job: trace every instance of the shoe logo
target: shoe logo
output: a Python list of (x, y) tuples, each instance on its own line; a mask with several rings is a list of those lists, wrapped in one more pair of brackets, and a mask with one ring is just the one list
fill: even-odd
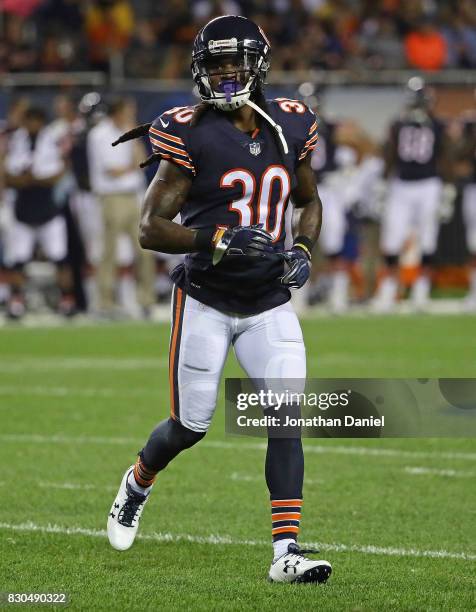
[(114, 504), (114, 508), (116, 508), (116, 509), (120, 507), (120, 505), (116, 503)]
[(108, 515), (111, 516), (113, 518), (115, 518), (115, 514), (112, 512)]
[(287, 574), (289, 569), (290, 573), (292, 573), (296, 574), (297, 572), (297, 566), (301, 563), (299, 562), (301, 561), (297, 560), (294, 562), (289, 561), (291, 560), (285, 560), (284, 565), (286, 566), (283, 568), (283, 572)]
[(168, 127), (170, 122), (164, 122), (162, 118), (160, 117), (159, 116), (159, 120), (163, 127), (166, 128)]

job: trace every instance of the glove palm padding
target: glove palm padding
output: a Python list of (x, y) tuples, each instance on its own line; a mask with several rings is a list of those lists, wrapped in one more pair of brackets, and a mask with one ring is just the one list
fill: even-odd
[(310, 275), (310, 271), (311, 267), (309, 258), (303, 249), (295, 245), (292, 249), (283, 253), (283, 257), (290, 269), (281, 277), (281, 284), (289, 288), (301, 288), (307, 281)]
[(239, 226), (226, 229), (218, 238), (215, 244), (213, 255), (213, 265), (217, 265), (225, 256), (241, 256), (246, 255), (250, 256), (263, 257), (274, 253), (271, 234), (262, 229), (262, 224), (247, 227)]

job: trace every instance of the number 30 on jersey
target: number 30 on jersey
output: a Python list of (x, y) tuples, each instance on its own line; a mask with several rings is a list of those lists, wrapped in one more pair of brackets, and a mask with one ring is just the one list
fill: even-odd
[[(255, 176), (248, 170), (241, 168), (230, 170), (223, 175), (220, 182), (221, 188), (234, 188), (237, 184), (241, 185), (242, 195), (239, 199), (231, 201), (228, 205), (229, 211), (235, 211), (239, 216), (239, 225), (248, 226), (256, 223), (262, 224), (264, 229), (272, 235), (273, 241), (277, 241), (281, 234), (285, 205), (289, 197), (291, 189), (291, 183), (289, 175), (284, 166), (278, 165), (271, 165), (262, 173), (260, 184), (256, 184)], [(275, 180), (279, 185), (279, 197), (277, 201), (273, 201), (273, 188)], [(271, 212), (275, 208), (274, 223), (271, 228)], [(255, 206), (255, 195), (258, 189), (257, 205)]]

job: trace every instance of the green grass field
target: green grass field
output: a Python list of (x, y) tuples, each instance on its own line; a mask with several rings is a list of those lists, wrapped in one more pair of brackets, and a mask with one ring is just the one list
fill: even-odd
[[(72, 609), (151, 610), (475, 610), (476, 453), (474, 439), (306, 440), (306, 472), (301, 543), (320, 543), (321, 555), (332, 563), (335, 570), (327, 585), (273, 585), (265, 581), (271, 556), (268, 498), (263, 475), (264, 441), (224, 436), (223, 394), (210, 433), (197, 447), (181, 455), (160, 477), (141, 522), (141, 537), (126, 554), (110, 549), (104, 531), (109, 508), (122, 475), (156, 422), (168, 414), (167, 359), (168, 325), (116, 325), (96, 327), (78, 326), (45, 329), (7, 328), (0, 330), (0, 591), (70, 592)], [(387, 317), (367, 319), (354, 317), (303, 321), (311, 377), (476, 377), (476, 317)], [(242, 375), (232, 356), (225, 371), (228, 376)]]

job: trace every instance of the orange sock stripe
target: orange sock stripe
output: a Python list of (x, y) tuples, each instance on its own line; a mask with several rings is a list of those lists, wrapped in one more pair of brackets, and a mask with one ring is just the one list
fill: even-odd
[(139, 457), (135, 463), (134, 470), (134, 477), (137, 483), (141, 486), (146, 487), (151, 486), (154, 482), (156, 477), (156, 473), (150, 471), (144, 466)]
[(278, 513), (272, 514), (272, 522), (286, 520), (300, 520), (301, 514), (300, 512), (294, 512), (290, 513)]
[(290, 499), (288, 500), (275, 500), (271, 501), (271, 506), (274, 507), (301, 507), (302, 505), (303, 500), (301, 499)]
[(278, 533), (299, 533), (299, 527), (295, 527), (294, 525), (289, 525), (286, 527), (276, 527), (272, 530), (271, 535), (278, 535)]

